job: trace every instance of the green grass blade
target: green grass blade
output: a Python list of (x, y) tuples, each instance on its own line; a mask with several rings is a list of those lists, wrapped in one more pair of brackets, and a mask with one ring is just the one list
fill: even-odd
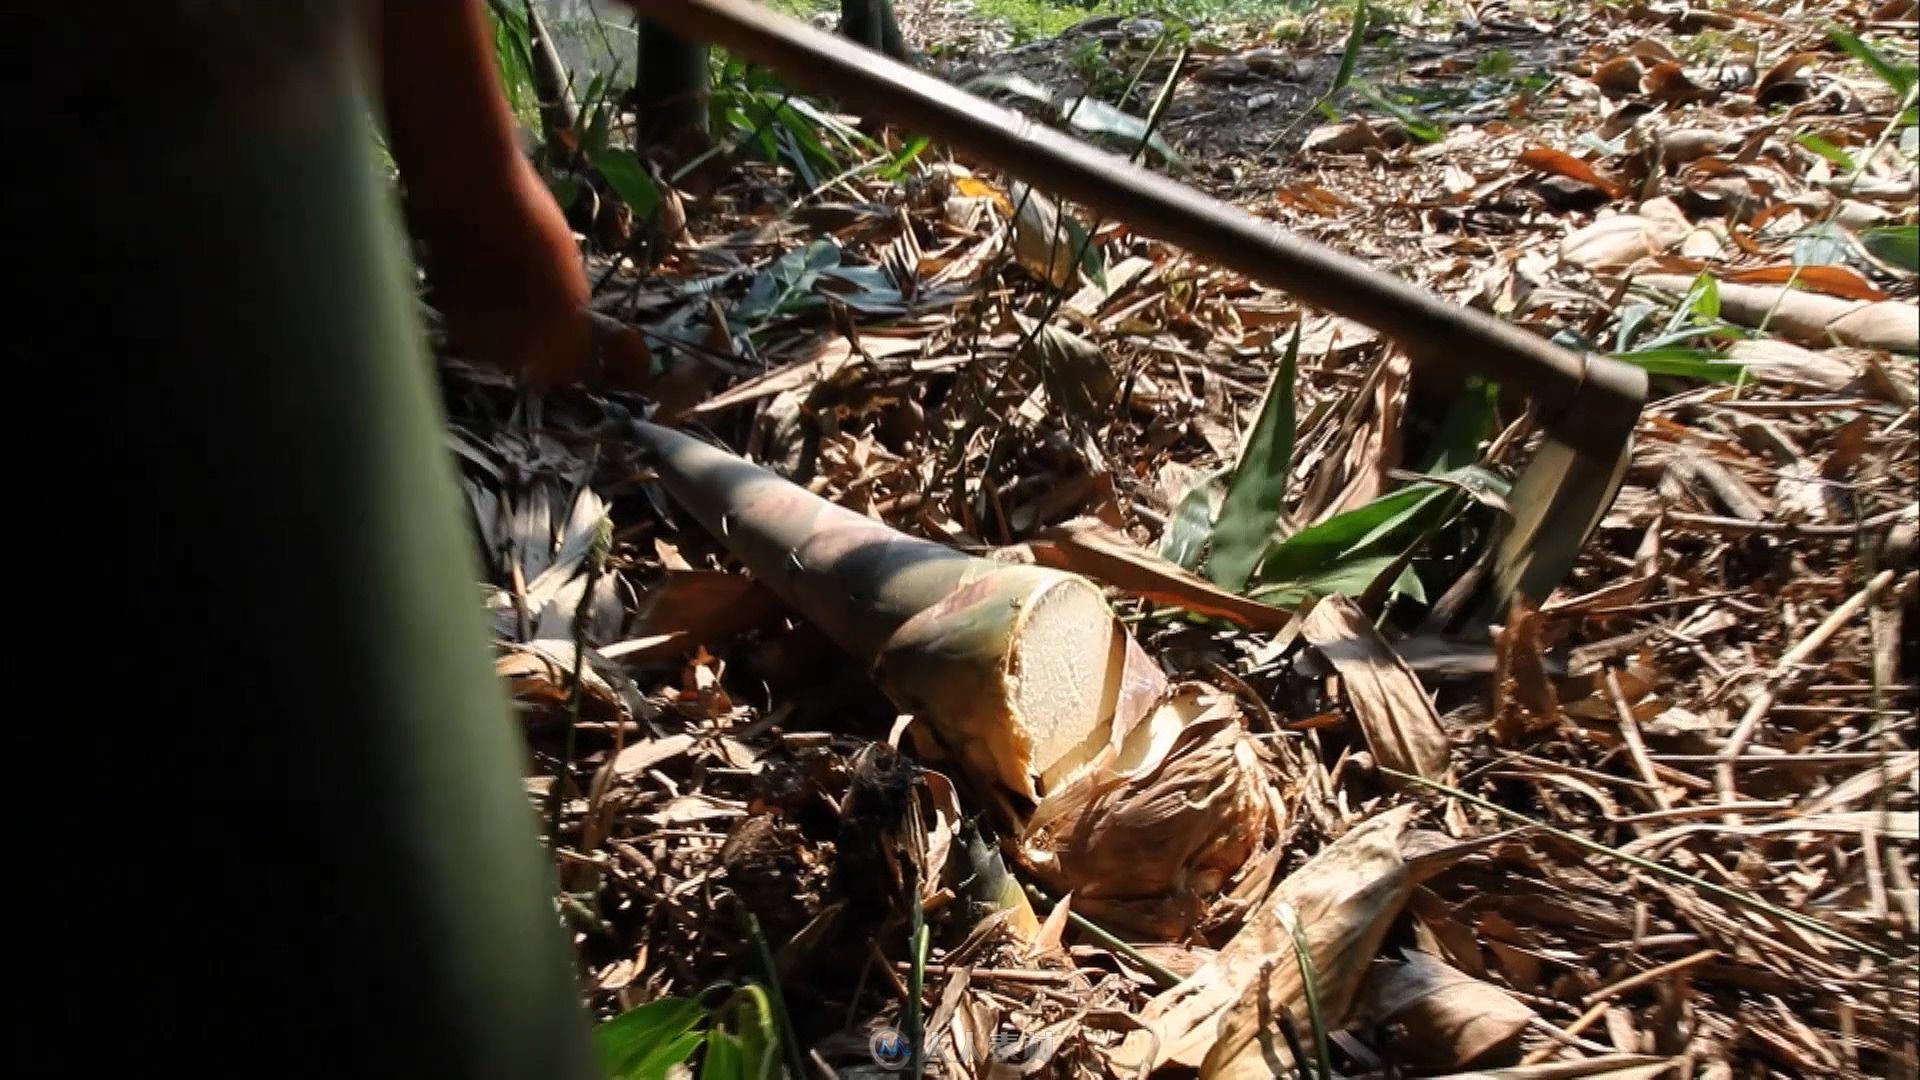
[[(1299, 577), (1260, 586), (1248, 592), (1248, 598), (1277, 607), (1292, 608), (1332, 595), (1343, 595), (1357, 598), (1365, 595), (1386, 572), (1400, 562), (1399, 554), (1380, 554), (1344, 558), (1330, 565)], [(1408, 566), (1396, 578), (1394, 589), (1418, 602), (1425, 603), (1424, 586)]]
[(1329, 98), (1344, 89), (1351, 81), (1371, 15), (1366, 4), (1363, 0), (1355, 9), (1351, 30), (1332, 84), (1327, 94)]
[(783, 1044), (769, 999), (760, 987), (750, 984), (742, 987), (736, 996), (738, 1003), (736, 1011), (744, 1059), (744, 1075), (750, 1080), (773, 1080), (780, 1075)]
[(1212, 532), (1211, 552), (1206, 563), (1209, 577), (1221, 587), (1237, 593), (1245, 586), (1269, 545), (1271, 534), (1281, 515), (1294, 439), (1294, 382), (1301, 331), (1299, 325), (1269, 387), (1259, 415), (1236, 466)]
[(1909, 224), (1869, 228), (1860, 234), (1860, 241), (1874, 257), (1912, 272), (1920, 273), (1920, 226)]
[(1353, 82), (1350, 87), (1371, 105), (1399, 121), (1412, 137), (1424, 143), (1436, 143), (1443, 139), (1444, 133), (1422, 114), (1388, 98), (1378, 90), (1365, 82)]
[(747, 938), (751, 942), (765, 982), (765, 1014), (771, 1017), (773, 1029), (778, 1032), (778, 1043), (794, 1076), (799, 1077), (805, 1074), (801, 1047), (784, 999), (778, 967), (760, 927), (757, 917), (743, 906), (737, 909), (737, 917)]
[(879, 178), (891, 182), (899, 182), (905, 175), (907, 170), (931, 144), (931, 137), (923, 135), (913, 137), (890, 161), (888, 165), (878, 171)]
[(746, 1074), (745, 1054), (741, 1039), (715, 1028), (708, 1031), (699, 1072), (699, 1080), (745, 1080)]
[(1819, 155), (1838, 167), (1849, 172), (1854, 170), (1855, 164), (1852, 158), (1842, 149), (1830, 142), (1814, 134), (1806, 133), (1796, 137), (1795, 142), (1807, 149)]
[(925, 967), (929, 945), (929, 931), (925, 922), (921, 899), (916, 888), (913, 896), (910, 917), (910, 955), (909, 992), (906, 1008), (907, 1033), (911, 1048), (911, 1069), (913, 1080), (920, 1080), (924, 1076), (926, 1060), (924, 1022), (922, 1003), (925, 981)]
[(1727, 360), (1714, 353), (1702, 350), (1683, 348), (1653, 348), (1629, 352), (1611, 354), (1614, 359), (1633, 364), (1642, 368), (1652, 375), (1695, 379), (1707, 382), (1731, 382), (1739, 379), (1745, 371), (1746, 365), (1740, 362)]
[[(1317, 1070), (1320, 1080), (1332, 1080), (1331, 1060), (1326, 1019), (1322, 1010), (1317, 983), (1317, 975), (1306, 934), (1292, 905), (1282, 904), (1279, 911), (1291, 937), (1302, 978), (1302, 987), (1314, 1039)], [(1304, 1063), (1295, 1063), (1300, 1065), (1304, 1074)]]
[(1916, 68), (1912, 65), (1899, 64), (1889, 59), (1858, 37), (1838, 27), (1829, 28), (1829, 38), (1842, 49), (1868, 67), (1902, 99), (1914, 86), (1916, 79)]
[(1421, 471), (1432, 475), (1445, 474), (1470, 466), (1479, 460), (1481, 446), (1492, 434), (1497, 394), (1496, 384), (1475, 378), (1468, 380), (1448, 407), (1432, 449)]

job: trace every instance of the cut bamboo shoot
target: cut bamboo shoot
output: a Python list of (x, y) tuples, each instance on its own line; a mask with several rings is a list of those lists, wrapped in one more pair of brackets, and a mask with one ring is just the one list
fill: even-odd
[(972, 776), (1031, 799), (1106, 756), (1152, 703), (1165, 679), (1133, 644), (1094, 583), (1067, 571), (969, 556), (936, 542), (910, 537), (685, 434), (639, 421), (635, 437), (652, 454), (661, 485), (760, 580), (871, 670), (894, 704), (924, 721)]

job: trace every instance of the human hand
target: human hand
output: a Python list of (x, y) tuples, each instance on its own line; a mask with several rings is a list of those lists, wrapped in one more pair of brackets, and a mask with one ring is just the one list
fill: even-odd
[(457, 353), (510, 374), (537, 388), (572, 383), (594, 370), (595, 333), (590, 312), (590, 290), (579, 251), (561, 211), (530, 166), (521, 161), (495, 194), (469, 201), (458, 219), (447, 219), (441, 228), (424, 228), (430, 302), (444, 316), (449, 346)]

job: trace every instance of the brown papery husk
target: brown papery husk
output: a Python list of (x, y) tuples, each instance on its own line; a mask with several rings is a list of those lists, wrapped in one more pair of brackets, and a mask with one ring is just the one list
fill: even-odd
[(1421, 878), (1441, 867), (1424, 863), (1418, 872), (1403, 852), (1421, 837), (1408, 828), (1418, 807), (1402, 806), (1382, 813), (1354, 827), (1281, 882), (1220, 952), (1191, 976), (1151, 1001), (1140, 1017), (1148, 1029), (1129, 1037), (1118, 1055), (1122, 1063), (1151, 1068), (1173, 1064), (1199, 1069), (1203, 1078), (1271, 1077), (1271, 1060), (1291, 1060), (1274, 1018), (1288, 1010), (1301, 1033), (1312, 1031), (1289, 916), (1305, 932), (1323, 1022), (1337, 1029), (1349, 1009), (1387, 931)]
[(1112, 750), (1141, 712), (1139, 685), (1165, 679), (1139, 652), (1095, 585), (1081, 576), (1043, 567), (981, 558), (908, 535), (812, 493), (722, 449), (657, 425), (635, 422), (635, 437), (652, 455), (661, 485), (764, 584), (871, 670), (894, 704), (927, 724), (973, 779), (1031, 799), (1040, 796), (1042, 776), (1056, 783)]
[(1110, 928), (1167, 940), (1183, 937), (1203, 918), (1222, 890), (1255, 862), (1255, 853), (1280, 830), (1280, 802), (1231, 698), (1202, 683), (1177, 684), (1147, 719), (1135, 728), (1113, 762), (1084, 772), (1040, 802), (1019, 841), (1021, 863), (1055, 893), (1072, 893), (1077, 910)]

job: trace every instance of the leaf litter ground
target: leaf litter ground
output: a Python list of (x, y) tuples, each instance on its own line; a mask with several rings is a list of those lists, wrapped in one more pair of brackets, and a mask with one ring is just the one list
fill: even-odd
[[(1510, 478), (1533, 446), (1521, 399), (1499, 387), (1432, 387), (1379, 335), (1064, 206), (935, 145), (904, 161), (910, 133), (866, 127), (896, 155), (836, 174), (754, 159), (685, 190), (687, 229), (637, 269), (600, 256), (602, 312), (643, 329), (665, 374), (618, 405), (695, 431), (901, 530), (1000, 558), (1071, 568), (1107, 585), (1141, 645), (1175, 681), (1202, 684), (1183, 794), (1258, 791), (1245, 846), (1201, 876), (1160, 847), (1061, 848), (1093, 873), (1036, 867), (1005, 796), (968, 786), (855, 666), (747, 576), (654, 486), (604, 397), (525, 397), (491, 374), (443, 359), (451, 435), (484, 551), (502, 675), (527, 725), (530, 801), (547, 825), (585, 999), (615, 1034), (682, 1034), (680, 1058), (731, 1039), (813, 1074), (875, 1072), (874, 1033), (915, 1031), (943, 1074), (1389, 1075), (1570, 1076), (1912, 1075), (1916, 1067), (1917, 600), (1913, 4), (1501, 7), (1435, 21), (1378, 11), (1356, 38), (1350, 14), (1178, 31), (1168, 20), (1105, 16), (1019, 49), (959, 5), (901, 3), (910, 39), (943, 42), (935, 69), (1092, 138), (1138, 139), (1177, 57), (1185, 59), (1157, 127), (1184, 180), (1455, 300), (1647, 367), (1655, 378), (1622, 491), (1563, 588), (1538, 610), (1470, 611)], [(1222, 573), (1212, 555), (1243, 544), (1216, 524), (1249, 504), (1277, 503), (1257, 570)], [(1104, 805), (1121, 846), (1138, 823), (1205, 840), (1219, 821), (1156, 810)]]

